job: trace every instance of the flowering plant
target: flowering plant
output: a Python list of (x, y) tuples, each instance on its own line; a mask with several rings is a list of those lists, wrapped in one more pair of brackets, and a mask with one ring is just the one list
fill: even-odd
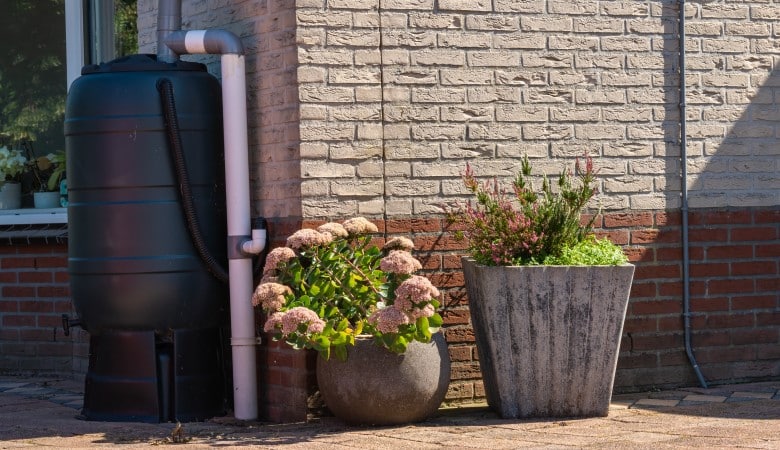
[(499, 186), (498, 181), (479, 183), (469, 164), (463, 176), (464, 185), (476, 195), (477, 205), (467, 204), (454, 211), (448, 211), (447, 216), (450, 224), (458, 224), (463, 231), (456, 232), (456, 237), (462, 239), (467, 238), (470, 252), (476, 262), (485, 265), (623, 265), (627, 260), (622, 250), (605, 238), (600, 240), (593, 237), (592, 228), (595, 215), (585, 222), (582, 217), (582, 212), (589, 200), (598, 192), (592, 160), (588, 155), (583, 166), (578, 158), (575, 164), (575, 175), (565, 171), (559, 176), (556, 191), (547, 178), (543, 178), (541, 193), (536, 193), (528, 179), (531, 174), (531, 166), (527, 157), (523, 158), (521, 168), (512, 183), (513, 192), (511, 196)]
[(381, 249), (371, 243), (371, 234), (378, 231), (376, 226), (364, 218), (358, 217), (339, 223), (331, 222), (314, 229), (301, 229), (287, 239), (287, 246), (273, 249), (267, 256), (262, 279), (252, 297), (253, 305), (261, 307), (269, 315), (263, 329), (274, 335), (275, 340), (283, 339), (295, 348), (313, 348), (327, 360), (332, 354), (342, 361), (347, 358), (347, 347), (354, 344), (357, 335), (372, 335), (376, 343), (396, 353), (403, 353), (411, 340), (428, 342), (443, 322), (438, 312), (440, 292), (424, 277), (413, 274), (423, 266), (410, 254), (414, 244), (407, 238), (399, 237), (388, 240)]
[(65, 153), (61, 151), (56, 153), (50, 153), (44, 156), (37, 157), (29, 162), (31, 170), (35, 177), (35, 183), (38, 187), (37, 191), (57, 191), (59, 188), (59, 184), (65, 172)]
[(10, 150), (6, 146), (0, 147), (0, 187), (7, 181), (11, 181), (18, 182), (22, 173), (26, 170), (27, 159), (20, 150)]

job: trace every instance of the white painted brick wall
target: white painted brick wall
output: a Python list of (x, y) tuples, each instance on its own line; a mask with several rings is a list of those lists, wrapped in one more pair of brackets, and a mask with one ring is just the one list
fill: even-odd
[[(679, 146), (677, 5), (675, 1), (493, 0), (307, 0), (184, 2), (187, 27), (216, 26), (239, 30), (253, 54), (250, 84), (259, 88), (250, 107), (258, 191), (284, 197), (260, 199), (299, 204), (304, 218), (356, 213), (399, 215), (439, 212), (439, 205), (466, 194), (455, 187), (467, 160), (481, 176), (510, 177), (525, 154), (534, 160), (539, 172), (557, 173), (585, 151), (597, 158), (603, 193), (598, 202), (606, 209), (671, 209), (679, 207)], [(691, 207), (762, 206), (780, 205), (780, 7), (770, 0), (716, 1), (686, 4), (687, 96)], [(153, 48), (154, 0), (139, 1), (142, 48)], [(264, 147), (265, 127), (276, 137)], [(287, 176), (267, 173), (281, 168)], [(283, 214), (281, 206), (269, 212)]]

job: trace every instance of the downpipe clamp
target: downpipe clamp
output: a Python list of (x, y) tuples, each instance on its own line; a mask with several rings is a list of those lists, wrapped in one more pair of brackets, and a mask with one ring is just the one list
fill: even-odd
[(267, 223), (265, 219), (261, 217), (252, 219), (251, 230), (251, 236), (244, 235), (242, 236), (228, 236), (228, 259), (246, 259), (260, 254), (265, 249), (267, 242)]

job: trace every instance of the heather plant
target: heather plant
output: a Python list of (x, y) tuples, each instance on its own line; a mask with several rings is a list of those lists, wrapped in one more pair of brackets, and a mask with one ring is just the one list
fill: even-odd
[(344, 361), (347, 357), (347, 350), (359, 335), (371, 335), (376, 343), (396, 353), (403, 353), (412, 340), (428, 342), (443, 322), (438, 312), (440, 292), (424, 277), (413, 274), (423, 266), (412, 256), (413, 242), (403, 237), (389, 239), (381, 249), (371, 243), (371, 233), (377, 232), (376, 226), (366, 219), (358, 217), (341, 223), (325, 223), (316, 229), (301, 229), (287, 239), (286, 246), (273, 249), (267, 256), (262, 278), (253, 295), (253, 304), (262, 308), (269, 315), (263, 330), (272, 334), (275, 340), (283, 340), (295, 348), (309, 348), (317, 350), (324, 359), (335, 357)]
[(468, 163), (462, 178), (466, 187), (476, 196), (476, 204), (469, 203), (454, 211), (449, 211), (447, 216), (450, 223), (458, 224), (462, 231), (457, 231), (456, 238), (467, 239), (469, 252), (477, 263), (485, 265), (522, 265), (545, 264), (551, 265), (572, 264), (605, 265), (626, 263), (626, 259), (621, 249), (605, 239), (597, 240), (592, 236), (592, 226), (595, 215), (583, 222), (582, 213), (588, 202), (598, 192), (592, 158), (586, 156), (584, 164), (576, 160), (574, 173), (564, 170), (558, 178), (555, 189), (546, 176), (543, 178), (541, 191), (536, 193), (530, 180), (531, 165), (527, 157), (523, 158), (520, 171), (516, 175), (512, 183), (511, 194), (495, 180), (480, 183)]

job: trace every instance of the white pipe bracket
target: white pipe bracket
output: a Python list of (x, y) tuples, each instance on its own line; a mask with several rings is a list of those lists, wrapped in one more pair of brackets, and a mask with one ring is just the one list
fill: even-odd
[(258, 336), (253, 338), (242, 338), (234, 337), (230, 339), (231, 346), (256, 346), (262, 344), (262, 338)]

